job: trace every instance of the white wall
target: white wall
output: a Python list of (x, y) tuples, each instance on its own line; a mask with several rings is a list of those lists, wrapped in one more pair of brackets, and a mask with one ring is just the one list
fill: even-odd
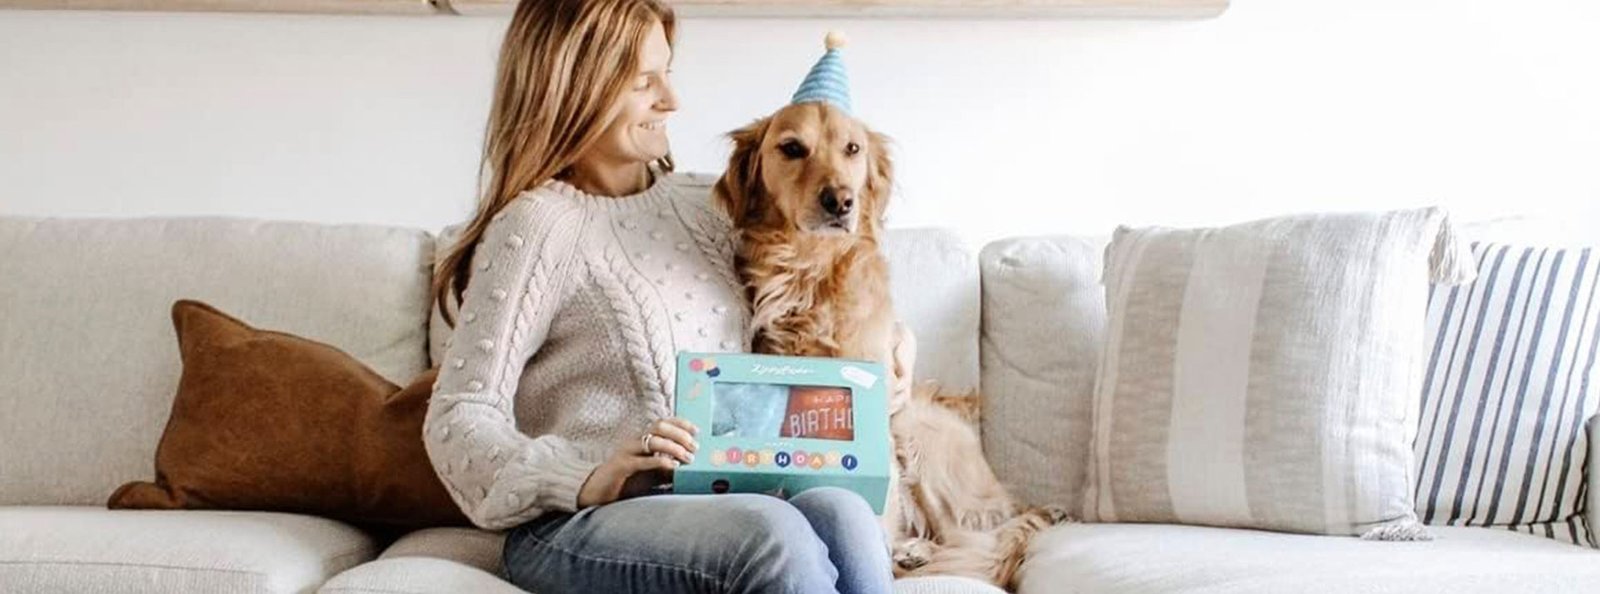
[[(726, 151), (720, 134), (782, 104), (819, 52), (822, 32), (839, 27), (852, 37), (847, 54), (859, 114), (898, 140), (901, 190), (891, 224), (956, 226), (973, 243), (1008, 235), (1057, 232), (1106, 233), (1117, 223), (1206, 224), (1283, 212), (1444, 204), (1469, 219), (1527, 211), (1587, 225), (1600, 224), (1600, 5), (1592, 0), (1237, 0), (1224, 17), (1201, 21), (905, 21), (689, 20), (683, 27), (675, 70), (685, 107), (671, 124), (675, 149), (686, 170), (720, 171)], [(0, 11), (0, 214), (124, 216), (210, 214), (435, 227), (466, 217), (472, 201), (479, 144), (502, 19)]]

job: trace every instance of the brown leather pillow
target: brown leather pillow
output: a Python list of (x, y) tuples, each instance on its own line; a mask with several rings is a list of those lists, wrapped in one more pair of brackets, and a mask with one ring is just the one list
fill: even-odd
[(170, 416), (156, 453), (156, 482), (129, 482), (112, 494), (107, 505), (114, 509), (220, 509), (277, 511), (319, 515), (377, 529), (469, 524), (438, 479), (424, 451), (421, 429), (436, 370), (425, 372), (403, 390), (336, 348), (286, 333), (258, 330), (203, 303), (182, 299), (171, 308), (184, 367)]

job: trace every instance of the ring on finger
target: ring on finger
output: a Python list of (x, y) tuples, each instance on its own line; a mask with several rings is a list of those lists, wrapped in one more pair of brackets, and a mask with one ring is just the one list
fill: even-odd
[(641, 439), (642, 450), (644, 455), (650, 455), (652, 452), (650, 444), (654, 434), (649, 432), (646, 432)]

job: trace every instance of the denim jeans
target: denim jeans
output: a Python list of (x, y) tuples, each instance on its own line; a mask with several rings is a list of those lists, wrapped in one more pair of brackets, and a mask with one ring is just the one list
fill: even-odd
[(746, 494), (700, 495), (655, 495), (624, 500), (576, 512), (547, 514), (509, 531), (504, 548), (505, 574), (516, 586), (539, 594), (648, 592), (655, 593), (802, 593), (887, 594), (892, 580), (888, 551), (878, 518), (859, 495), (844, 489), (825, 487), (807, 490), (786, 500), (766, 495)]

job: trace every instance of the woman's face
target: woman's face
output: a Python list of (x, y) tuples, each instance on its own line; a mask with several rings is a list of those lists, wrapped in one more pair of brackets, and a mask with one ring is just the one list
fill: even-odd
[(589, 156), (597, 160), (619, 164), (647, 163), (666, 156), (669, 150), (665, 119), (676, 109), (678, 100), (669, 80), (669, 67), (672, 55), (663, 27), (658, 21), (648, 34), (640, 53), (640, 68), (620, 98), (620, 107), (616, 117), (605, 130)]

